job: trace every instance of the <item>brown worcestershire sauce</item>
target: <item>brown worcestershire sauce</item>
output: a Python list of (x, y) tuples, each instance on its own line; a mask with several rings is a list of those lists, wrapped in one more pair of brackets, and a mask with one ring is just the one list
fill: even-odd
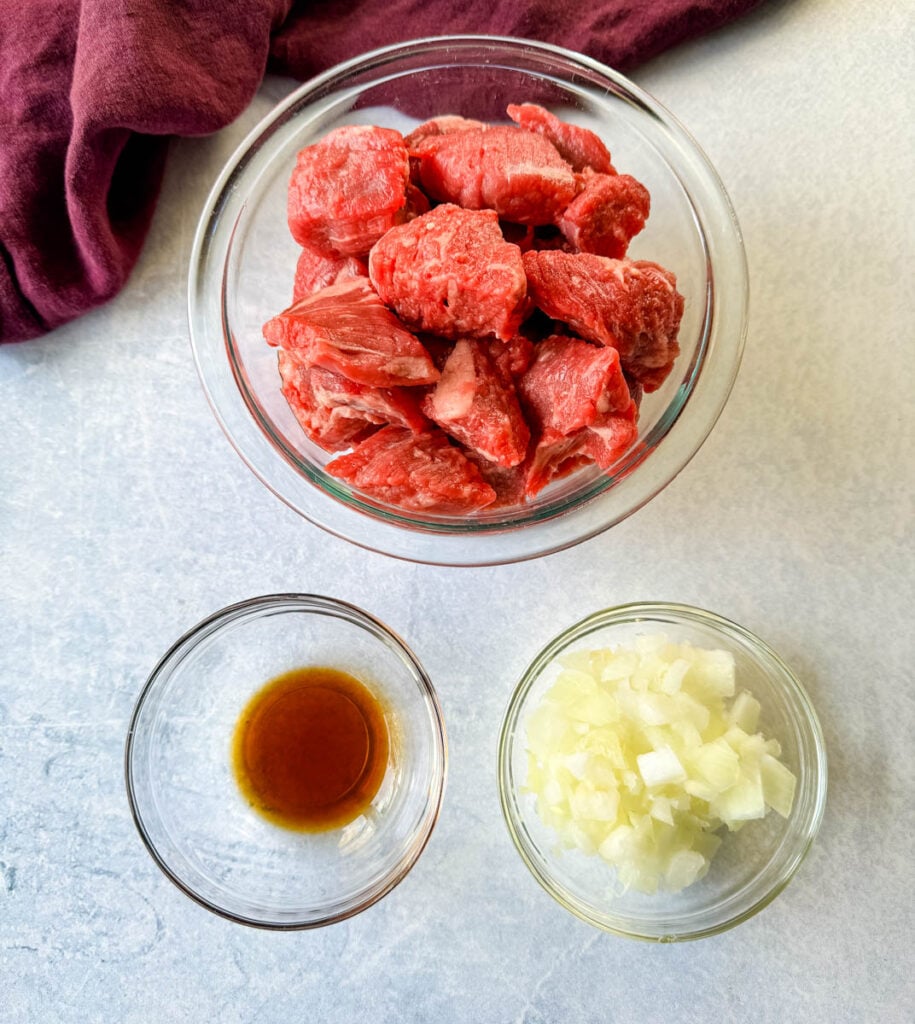
[(324, 667), (297, 668), (272, 680), (253, 696), (240, 716), (233, 739), (232, 759), (236, 779), (245, 797), (258, 812), (273, 823), (298, 831), (323, 831), (342, 827), (363, 813), (376, 794), (386, 771), (389, 741), (383, 709), (372, 693), (358, 680), (344, 672)]

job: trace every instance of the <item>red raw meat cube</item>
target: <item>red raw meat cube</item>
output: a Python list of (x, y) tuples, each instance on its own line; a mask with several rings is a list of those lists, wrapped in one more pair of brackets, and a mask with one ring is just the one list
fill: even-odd
[(410, 167), (406, 146), (398, 131), (373, 126), (345, 126), (332, 131), (318, 142), (301, 150), (289, 184), (288, 203), (289, 228), (297, 242), (331, 256), (365, 256), (375, 242), (390, 228), (404, 219)]
[(504, 219), (521, 224), (543, 224), (554, 223), (576, 195), (578, 188), (574, 173), (552, 145), (540, 135), (517, 128), (495, 126), (477, 130), (468, 130), (427, 138), (411, 150), (411, 156), (419, 161), (419, 181), (424, 191), (433, 199), (453, 203), (468, 209), (493, 209)]
[(512, 337), (527, 311), (525, 277), (520, 250), (503, 239), (494, 211), (468, 211), (447, 203), (388, 232), (370, 251), (369, 265), (371, 281), (383, 301), (393, 308), (408, 327), (450, 338), (493, 334), (506, 340)]
[(635, 178), (628, 175), (606, 175), (586, 172), (582, 177), (584, 188), (565, 210), (559, 221), (560, 229), (573, 248), (579, 251), (614, 258), (622, 258), (626, 253), (630, 240), (642, 230), (650, 211), (650, 194)]
[(490, 461), (472, 450), (465, 449), (464, 454), (479, 470), (483, 479), (494, 491), (496, 496), (489, 509), (497, 509), (521, 505), (525, 500), (525, 489), (526, 483), (524, 463), (511, 467), (506, 467)]
[(541, 106), (527, 103), (519, 105), (508, 105), (507, 112), (509, 117), (525, 130), (539, 133), (549, 140), (559, 153), (575, 171), (582, 171), (587, 167), (601, 173), (614, 174), (610, 153), (599, 137), (588, 129), (564, 122)]
[(519, 333), (507, 341), (498, 339), (487, 339), (481, 343), (485, 345), (488, 356), (497, 370), (505, 381), (514, 383), (528, 370), (534, 358), (535, 348), (533, 340)]
[(596, 255), (530, 251), (523, 256), (530, 294), (537, 306), (549, 316), (566, 323), (582, 337), (618, 349), (624, 371), (648, 392), (656, 390), (667, 376), (679, 351), (677, 336), (684, 307), (684, 297), (677, 291), (675, 276), (657, 264), (647, 261), (616, 260)]
[(608, 414), (584, 430), (581, 451), (597, 464), (601, 469), (606, 470), (624, 453), (637, 438), (637, 408), (633, 401), (628, 408), (620, 413)]
[(570, 472), (590, 460), (606, 471), (637, 438), (637, 409), (621, 370), (618, 352), (612, 347), (599, 347), (576, 338), (553, 336), (538, 344), (534, 362), (519, 384), (519, 391), (536, 431), (537, 444), (525, 464), (525, 486), (528, 497), (535, 494), (553, 480)]
[(301, 251), (297, 263), (293, 291), (293, 303), (334, 283), (359, 277), (367, 277), (367, 267), (364, 262), (354, 257), (329, 257), (305, 246)]
[(366, 437), (385, 423), (385, 419), (345, 405), (326, 405), (318, 397), (313, 386), (313, 379), (316, 372), (321, 372), (305, 363), (291, 353), (281, 349), (278, 354), (279, 371), (283, 382), (282, 392), (297, 420), (308, 437), (323, 449), (331, 452), (345, 450)]
[(548, 443), (542, 439), (534, 445), (524, 464), (520, 468), (524, 476), (524, 493), (530, 499), (550, 483), (592, 463), (606, 472), (637, 438), (637, 429), (634, 406), (625, 413), (606, 416), (601, 424), (583, 428), (565, 437), (559, 437)]
[(537, 345), (534, 362), (520, 381), (519, 391), (526, 408), (537, 428), (541, 444), (551, 444), (557, 439), (598, 423), (615, 414), (627, 412), (633, 403), (620, 367), (619, 353), (611, 347), (599, 347), (579, 339), (555, 335)]
[(358, 383), (379, 387), (429, 384), (438, 380), (439, 374), (424, 347), (383, 304), (366, 279), (358, 279), (333, 285), (303, 299), (266, 323), (262, 332), (270, 345), (301, 351), (303, 361), (330, 369)]
[(550, 483), (592, 463), (607, 471), (637, 438), (637, 407), (620, 370), (618, 353), (612, 348), (595, 346), (579, 339), (555, 336), (535, 346), (535, 361), (519, 383), (519, 391), (530, 414), (529, 419), (535, 435), (522, 462), (510, 467), (491, 462), (471, 449), (465, 454), (479, 469), (484, 479), (497, 494), (492, 508), (511, 507), (533, 497)]
[(491, 461), (507, 467), (516, 465), (524, 460), (530, 435), (513, 386), (504, 379), (490, 360), (483, 345), (474, 341), (458, 340), (443, 369), (441, 379), (424, 400), (422, 408), (426, 415), (462, 444)]
[(334, 459), (325, 467), (328, 472), (378, 501), (419, 512), (458, 515), (474, 512), (491, 504), (496, 499), (495, 491), (483, 479), (478, 469), (438, 429), (418, 435), (398, 426), (386, 426), (361, 443), (350, 453)]
[(470, 130), (480, 130), (486, 126), (482, 122), (468, 119), (455, 115), (444, 115), (421, 124), (405, 137), (405, 144), (408, 150), (410, 161), (410, 171), (411, 181), (419, 192), (421, 185), (421, 160), (416, 153), (428, 139), (440, 136)]
[(567, 437), (559, 437), (548, 443), (541, 439), (537, 440), (521, 468), (524, 476), (524, 493), (527, 498), (533, 497), (554, 480), (561, 478), (588, 463), (588, 459), (580, 453), (585, 440), (586, 430), (581, 430)]
[(363, 414), (374, 422), (401, 425), (419, 433), (429, 428), (429, 422), (421, 410), (422, 389), (403, 387), (381, 388), (357, 383), (335, 372), (316, 366), (311, 370), (311, 386), (316, 399), (323, 405), (329, 408), (346, 407)]
[(518, 506), (534, 496), (550, 483), (567, 475), (592, 461), (580, 452), (585, 442), (584, 431), (569, 438), (562, 438), (549, 445), (533, 442), (524, 462), (514, 467), (508, 468), (491, 463), (472, 452), (467, 451), (467, 457), (478, 466), (484, 479), (496, 492), (496, 499), (490, 507), (494, 509)]
[(457, 115), (443, 115), (424, 122), (411, 131), (404, 139), (408, 152), (422, 144), (428, 138), (470, 130), (479, 130), (485, 127), (484, 123), (476, 120), (467, 119)]

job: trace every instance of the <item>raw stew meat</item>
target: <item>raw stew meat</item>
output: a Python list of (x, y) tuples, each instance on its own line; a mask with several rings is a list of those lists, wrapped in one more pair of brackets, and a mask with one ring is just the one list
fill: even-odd
[(654, 262), (626, 259), (627, 247), (649, 218), (650, 194), (634, 177), (617, 173), (599, 136), (532, 104), (509, 105), (512, 125), (490, 125), (448, 114), (424, 123), (405, 137), (393, 129), (370, 126), (341, 126), (299, 153), (288, 191), (290, 232), (302, 247), (295, 272), (292, 305), (264, 325), (265, 340), (278, 348), (281, 389), (305, 434), (334, 457), (325, 469), (373, 500), (416, 512), (456, 516), (521, 503), (585, 463), (609, 470), (636, 439), (640, 395), (659, 389), (674, 364), (684, 302), (672, 273)]

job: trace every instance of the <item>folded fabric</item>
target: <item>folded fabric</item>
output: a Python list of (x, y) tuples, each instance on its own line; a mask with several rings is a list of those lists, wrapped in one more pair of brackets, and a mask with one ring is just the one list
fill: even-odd
[(0, 342), (23, 340), (47, 332), (111, 298), (123, 286), (139, 254), (155, 205), (170, 135), (193, 136), (214, 132), (242, 113), (268, 69), (303, 79), (368, 49), (425, 35), (485, 33), (536, 39), (566, 46), (625, 70), (684, 39), (715, 28), (758, 4), (757, 0), (594, 0), (587, 10), (547, 0), (466, 0), (458, 4), (436, 0), (311, 0), (118, 0), (0, 0)]

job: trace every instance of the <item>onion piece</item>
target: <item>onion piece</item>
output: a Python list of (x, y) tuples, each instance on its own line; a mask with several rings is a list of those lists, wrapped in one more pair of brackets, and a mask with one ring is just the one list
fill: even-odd
[(620, 886), (646, 892), (677, 891), (704, 877), (720, 844), (719, 830), (737, 831), (748, 821), (761, 819), (769, 806), (785, 818), (790, 815), (796, 784), (795, 775), (779, 760), (781, 745), (757, 731), (761, 710), (759, 702), (745, 689), (736, 695), (736, 662), (729, 652), (673, 643), (661, 635), (640, 636), (627, 648), (571, 651), (562, 657), (558, 677), (526, 721), (528, 764), (526, 789), (535, 795), (538, 814), (545, 825), (556, 831), (560, 845), (600, 857), (614, 869)]

